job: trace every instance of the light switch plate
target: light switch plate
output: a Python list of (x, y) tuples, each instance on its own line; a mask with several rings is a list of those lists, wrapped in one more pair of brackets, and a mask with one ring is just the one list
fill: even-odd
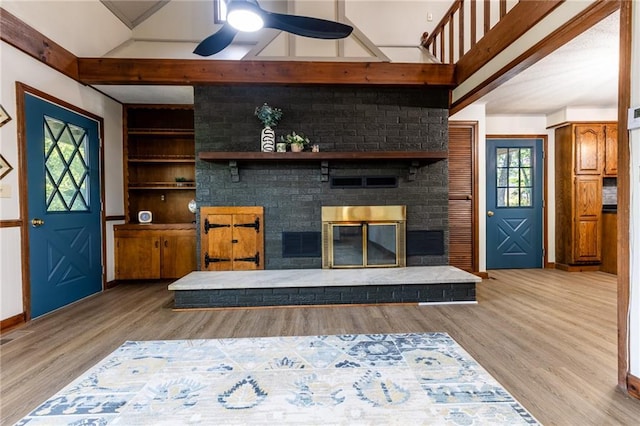
[(0, 185), (0, 198), (11, 198), (11, 186), (9, 185)]
[(628, 128), (629, 130), (636, 129), (640, 128), (640, 107), (630, 107), (628, 113)]

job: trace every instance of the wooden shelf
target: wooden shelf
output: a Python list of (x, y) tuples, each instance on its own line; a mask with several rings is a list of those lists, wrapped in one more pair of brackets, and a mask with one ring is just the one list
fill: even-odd
[(358, 152), (302, 152), (298, 153), (290, 152), (210, 152), (199, 152), (199, 159), (206, 161), (279, 161), (285, 160), (304, 161), (326, 161), (331, 160), (350, 161), (373, 160), (405, 160), (433, 162), (447, 159), (448, 156), (446, 151), (429, 152), (425, 151), (380, 151)]
[(195, 189), (195, 182), (185, 182), (180, 184), (173, 182), (129, 182), (129, 190), (144, 189), (176, 189), (180, 190), (189, 189)]
[(143, 157), (129, 158), (128, 161), (130, 163), (152, 163), (150, 164), (157, 163), (195, 163), (195, 157), (190, 157), (184, 156), (186, 157), (174, 156), (168, 156), (164, 157)]
[(139, 135), (162, 136), (172, 136), (170, 137), (179, 136), (194, 136), (194, 129), (174, 129), (166, 128), (168, 129), (148, 128), (139, 128), (131, 129), (131, 128), (127, 130), (127, 135)]
[(417, 168), (428, 164), (447, 159), (448, 155), (446, 151), (380, 151), (358, 152), (252, 152), (233, 152), (210, 151), (199, 153), (198, 158), (203, 161), (216, 162), (228, 162), (232, 181), (239, 182), (238, 162), (280, 162), (284, 161), (303, 162), (319, 162), (321, 170), (321, 179), (324, 183), (329, 180), (329, 161), (405, 161), (409, 163), (408, 181), (412, 181), (416, 179)]

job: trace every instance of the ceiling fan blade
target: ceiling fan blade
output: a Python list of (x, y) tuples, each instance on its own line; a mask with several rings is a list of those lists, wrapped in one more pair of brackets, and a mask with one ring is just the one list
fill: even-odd
[(201, 41), (196, 48), (193, 53), (203, 56), (210, 56), (221, 51), (230, 44), (237, 33), (237, 30), (227, 23), (225, 23), (222, 28), (215, 33)]
[(269, 12), (263, 10), (263, 17), (266, 27), (282, 30), (298, 35), (307, 37), (323, 39), (337, 39), (344, 38), (350, 35), (353, 30), (351, 26), (337, 22), (316, 18), (303, 16), (282, 14)]

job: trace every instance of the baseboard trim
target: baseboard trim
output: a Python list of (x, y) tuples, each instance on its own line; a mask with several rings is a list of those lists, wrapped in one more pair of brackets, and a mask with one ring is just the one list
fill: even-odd
[(627, 390), (630, 396), (631, 396), (637, 399), (640, 399), (640, 378), (637, 377), (631, 374), (627, 374)]
[(576, 272), (595, 271), (600, 271), (600, 264), (588, 265), (571, 265), (556, 263), (555, 265), (555, 269), (561, 270), (569, 272)]
[(105, 289), (111, 289), (119, 285), (119, 283), (117, 280), (113, 280), (105, 283)]
[(476, 301), (450, 301), (448, 302), (420, 302), (419, 301), (418, 306), (425, 306), (444, 305), (451, 305), (472, 304), (478, 304), (478, 302)]
[(5, 332), (18, 326), (26, 323), (26, 317), (24, 312), (20, 314), (18, 314), (0, 321), (0, 332)]

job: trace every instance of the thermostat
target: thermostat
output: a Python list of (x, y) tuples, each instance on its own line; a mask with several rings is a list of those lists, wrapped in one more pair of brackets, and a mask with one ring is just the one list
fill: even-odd
[(629, 130), (636, 129), (640, 128), (640, 107), (631, 107), (633, 108), (629, 108), (628, 115), (628, 128)]
[(151, 211), (139, 211), (138, 214), (138, 222), (144, 224), (153, 222), (152, 221), (152, 215)]

